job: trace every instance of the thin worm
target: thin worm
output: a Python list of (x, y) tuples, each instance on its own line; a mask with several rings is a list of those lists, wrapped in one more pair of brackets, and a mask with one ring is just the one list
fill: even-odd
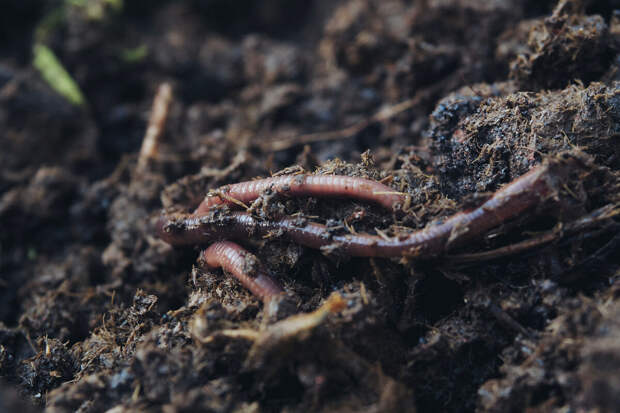
[[(194, 213), (201, 214), (208, 212), (212, 206), (221, 204), (234, 205), (233, 199), (247, 204), (255, 200), (264, 192), (270, 189), (279, 193), (294, 196), (311, 196), (324, 197), (328, 196), (352, 198), (376, 203), (388, 209), (393, 209), (404, 201), (405, 195), (397, 192), (393, 189), (376, 181), (363, 178), (337, 175), (316, 175), (301, 174), (297, 175), (285, 175), (223, 186), (206, 196)], [(227, 196), (225, 197), (217, 196), (218, 192)]]
[(174, 245), (191, 245), (226, 239), (245, 239), (255, 236), (283, 236), (294, 242), (311, 248), (332, 249), (349, 256), (372, 257), (390, 257), (409, 256), (421, 258), (428, 258), (442, 254), (450, 248), (481, 235), (509, 219), (517, 217), (527, 210), (535, 207), (557, 192), (558, 180), (569, 172), (572, 162), (554, 162), (545, 163), (534, 168), (524, 175), (497, 191), (491, 198), (475, 209), (458, 213), (439, 224), (432, 224), (421, 230), (387, 239), (376, 235), (362, 234), (336, 235), (324, 225), (310, 222), (303, 218), (295, 217), (287, 217), (274, 221), (260, 220), (244, 212), (225, 213), (216, 210), (204, 215), (185, 215), (174, 218), (162, 217), (158, 225), (158, 232), (163, 240)]
[(281, 286), (268, 275), (255, 256), (237, 244), (229, 241), (222, 241), (214, 243), (205, 250), (202, 255), (205, 262), (209, 267), (214, 268), (220, 267), (235, 277), (245, 287), (264, 302), (266, 302), (274, 296), (284, 292)]

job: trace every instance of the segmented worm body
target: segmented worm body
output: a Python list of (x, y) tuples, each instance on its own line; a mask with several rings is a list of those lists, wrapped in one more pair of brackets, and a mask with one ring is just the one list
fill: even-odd
[(376, 203), (388, 209), (393, 209), (405, 200), (405, 195), (398, 193), (391, 188), (379, 182), (363, 178), (337, 175), (317, 175), (299, 174), (297, 175), (285, 175), (227, 185), (219, 188), (208, 195), (196, 209), (195, 214), (207, 213), (212, 206), (223, 204), (234, 204), (236, 200), (246, 204), (255, 200), (263, 193), (269, 190), (289, 196), (347, 197)]
[(163, 218), (159, 224), (160, 237), (172, 245), (191, 245), (229, 239), (246, 239), (250, 237), (282, 236), (302, 245), (313, 248), (333, 248), (339, 252), (350, 256), (371, 257), (389, 257), (408, 256), (427, 258), (442, 254), (450, 247), (459, 245), (538, 205), (556, 192), (558, 177), (566, 173), (568, 169), (567, 163), (554, 163), (546, 162), (499, 190), (489, 199), (477, 208), (456, 214), (441, 223), (432, 224), (421, 230), (389, 238), (367, 234), (352, 234), (338, 235), (322, 224), (314, 223), (299, 217), (286, 217), (272, 221), (266, 221), (256, 218), (245, 212), (222, 213), (215, 211), (200, 215), (195, 214), (182, 216), (175, 218)]
[(220, 267), (235, 277), (245, 287), (262, 300), (266, 301), (275, 295), (280, 294), (284, 292), (281, 286), (269, 276), (256, 257), (237, 244), (229, 241), (220, 241), (214, 243), (205, 250), (202, 254), (204, 260), (207, 266), (214, 268)]

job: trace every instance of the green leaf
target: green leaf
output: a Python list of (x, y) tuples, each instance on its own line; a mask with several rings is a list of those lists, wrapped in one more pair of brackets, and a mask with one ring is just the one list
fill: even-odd
[(33, 65), (40, 73), (43, 78), (54, 90), (65, 98), (74, 105), (81, 106), (85, 103), (84, 97), (79, 87), (53, 52), (53, 51), (46, 46), (41, 44), (34, 44), (34, 56)]

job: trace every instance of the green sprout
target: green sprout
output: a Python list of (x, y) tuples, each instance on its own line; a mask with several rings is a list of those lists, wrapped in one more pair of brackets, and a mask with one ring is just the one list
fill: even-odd
[(49, 84), (51, 88), (64, 97), (70, 102), (75, 105), (80, 106), (85, 103), (84, 97), (79, 87), (50, 48), (42, 44), (34, 44), (34, 54), (33, 65), (38, 70), (45, 81)]

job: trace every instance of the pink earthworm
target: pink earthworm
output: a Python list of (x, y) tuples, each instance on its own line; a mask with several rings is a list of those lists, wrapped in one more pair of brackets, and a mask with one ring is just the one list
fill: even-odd
[(369, 201), (380, 205), (387, 209), (393, 209), (402, 203), (406, 196), (379, 182), (365, 178), (336, 175), (319, 175), (300, 174), (296, 175), (284, 175), (222, 186), (205, 197), (194, 213), (198, 215), (208, 212), (211, 206), (223, 204), (234, 205), (236, 200), (246, 204), (255, 200), (264, 192), (270, 189), (278, 193), (292, 196), (343, 197)]
[(215, 268), (221, 267), (224, 270), (232, 275), (245, 287), (264, 302), (266, 302), (275, 296), (283, 293), (284, 291), (280, 285), (271, 278), (255, 256), (237, 244), (229, 241), (220, 241), (212, 244), (202, 253), (202, 257), (208, 267)]
[(424, 229), (390, 238), (367, 234), (355, 234), (337, 235), (324, 225), (310, 222), (301, 217), (286, 217), (272, 221), (263, 221), (244, 212), (225, 213), (216, 210), (205, 214), (182, 215), (175, 218), (162, 217), (158, 225), (158, 232), (163, 240), (174, 245), (191, 245), (227, 239), (241, 240), (250, 237), (280, 235), (300, 244), (311, 248), (332, 249), (346, 255), (365, 257), (389, 257), (410, 256), (420, 258), (430, 258), (444, 253), (451, 247), (461, 245), (466, 241), (479, 236), (509, 219), (516, 218), (522, 213), (539, 205), (546, 199), (556, 194), (559, 180), (569, 173), (574, 162), (547, 161), (500, 189), (489, 199), (477, 208), (458, 213), (440, 223), (430, 224)]

